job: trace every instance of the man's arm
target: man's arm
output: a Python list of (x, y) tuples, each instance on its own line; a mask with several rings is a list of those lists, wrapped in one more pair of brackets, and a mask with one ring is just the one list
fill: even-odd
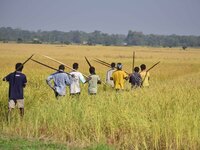
[(148, 80), (150, 80), (150, 75), (148, 71)]
[(126, 80), (128, 80), (130, 78), (127, 76), (123, 78)]
[(72, 83), (72, 79), (70, 78), (74, 78), (73, 74), (72, 76), (70, 76), (66, 74), (65, 83), (66, 85), (70, 85)]
[(27, 79), (25, 75), (23, 82), (23, 87), (25, 88), (27, 83)]
[(84, 84), (88, 82), (92, 79), (90, 76), (88, 76), (85, 82), (84, 83)]
[(110, 76), (110, 80), (114, 80), (114, 73), (113, 71), (111, 78)]
[(138, 78), (139, 76), (139, 86), (141, 86), (142, 82), (142, 78), (140, 74), (139, 74)]
[(126, 75), (128, 74), (124, 72), (124, 79), (127, 80), (129, 79), (129, 75)]
[(101, 80), (99, 76), (98, 75), (98, 79), (97, 84), (101, 84)]
[(46, 82), (49, 86), (51, 89), (55, 90), (55, 89), (51, 83), (51, 81), (53, 78), (53, 76), (51, 74), (46, 80)]
[(80, 81), (84, 84), (88, 82), (89, 80), (84, 78), (84, 77), (81, 72), (79, 76)]
[(133, 79), (132, 80), (133, 76), (132, 74), (129, 79), (129, 83), (132, 83)]
[(1, 80), (5, 81), (9, 81), (10, 79), (10, 74), (6, 76)]
[(101, 84), (101, 80), (99, 80), (98, 79), (97, 84)]

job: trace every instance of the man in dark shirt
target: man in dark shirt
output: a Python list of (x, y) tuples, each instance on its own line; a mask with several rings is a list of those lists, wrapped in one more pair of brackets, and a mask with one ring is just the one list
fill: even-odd
[(24, 96), (23, 89), (26, 85), (27, 81), (26, 76), (22, 73), (23, 65), (22, 63), (17, 63), (15, 67), (15, 72), (13, 72), (9, 74), (5, 77), (4, 76), (3, 81), (5, 81), (9, 82), (9, 104), (8, 102), (9, 108), (9, 115), (12, 109), (14, 109), (16, 104), (17, 104), (19, 109), (20, 109), (20, 114), (22, 118), (24, 114)]
[(141, 86), (142, 79), (139, 73), (139, 67), (135, 67), (134, 69), (134, 73), (130, 76), (129, 83), (131, 83), (131, 88), (133, 89), (137, 88)]

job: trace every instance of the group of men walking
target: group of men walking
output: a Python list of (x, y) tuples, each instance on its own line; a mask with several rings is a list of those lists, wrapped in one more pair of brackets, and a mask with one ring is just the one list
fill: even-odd
[(97, 92), (97, 84), (101, 84), (101, 81), (99, 76), (95, 74), (95, 69), (94, 67), (90, 67), (89, 70), (90, 74), (89, 76), (85, 78), (82, 73), (78, 71), (78, 63), (74, 63), (73, 66), (73, 70), (68, 74), (67, 75), (65, 71), (64, 73), (65, 67), (64, 65), (60, 65), (58, 71), (50, 75), (46, 80), (48, 85), (54, 90), (56, 98), (58, 98), (61, 96), (65, 96), (66, 92), (66, 86), (69, 86), (70, 90), (70, 95), (74, 96), (76, 95), (80, 95), (81, 92), (80, 83), (84, 84), (88, 82), (88, 93), (91, 95), (95, 95)]
[[(107, 71), (106, 78), (106, 83), (113, 87), (114, 88), (118, 91), (119, 90), (123, 90), (124, 88), (124, 84), (126, 79), (127, 81), (129, 78), (129, 83), (131, 83), (131, 88), (133, 89), (141, 87), (147, 87), (149, 86), (149, 82), (150, 76), (149, 72), (146, 71), (146, 66), (147, 65), (143, 64), (140, 66), (141, 70), (141, 72), (139, 68), (140, 67), (136, 67), (135, 66), (134, 71), (132, 74), (128, 74), (128, 73), (122, 70), (122, 64), (120, 63), (117, 64), (117, 67), (116, 67), (115, 67), (115, 63), (111, 63), (111, 69)], [(116, 70), (115, 68), (116, 68), (118, 69)]]
[[(70, 95), (80, 95), (81, 92), (80, 83), (84, 84), (88, 82), (88, 94), (91, 95), (96, 95), (98, 87), (96, 85), (101, 84), (101, 80), (98, 74), (96, 76), (95, 69), (92, 65), (89, 69), (90, 74), (89, 76), (85, 78), (82, 73), (78, 71), (78, 63), (74, 63), (73, 66), (73, 70), (68, 74), (67, 75), (64, 71), (65, 68), (64, 65), (60, 65), (58, 71), (47, 78), (47, 83), (54, 91), (57, 98), (60, 96), (64, 96), (66, 93), (66, 86), (69, 86), (70, 90)], [(141, 68), (141, 72), (139, 72), (139, 67), (134, 67), (134, 71), (132, 74), (128, 74), (128, 73), (122, 70), (122, 65), (121, 63), (117, 63), (117, 67), (115, 67), (115, 63), (111, 63), (111, 69), (107, 71), (106, 76), (106, 83), (117, 91), (124, 90), (124, 85), (125, 81), (129, 79), (129, 81), (131, 84), (131, 88), (134, 89), (140, 87), (145, 87), (149, 86), (149, 72), (146, 72), (146, 65), (142, 64), (140, 67)]]
[[(90, 75), (86, 77), (84, 77), (82, 73), (78, 71), (78, 67), (79, 67), (78, 63), (74, 63), (73, 66), (73, 70), (69, 73), (67, 73), (63, 70), (65, 70), (65, 66), (64, 65), (60, 65), (57, 71), (49, 76), (46, 80), (47, 83), (53, 90), (57, 99), (61, 97), (66, 95), (66, 86), (69, 86), (70, 90), (70, 95), (73, 96), (80, 95), (81, 91), (80, 84), (81, 82), (83, 84), (88, 83), (88, 91), (89, 95), (96, 95), (98, 87), (96, 85), (101, 84), (101, 80), (98, 74), (97, 76), (95, 72), (95, 67), (91, 66), (90, 67), (89, 69)], [(106, 84), (110, 85), (113, 88), (117, 91), (125, 90), (124, 89), (124, 85), (125, 81), (129, 79), (129, 81), (131, 84), (132, 89), (138, 88), (140, 87), (149, 86), (149, 72), (146, 72), (146, 66), (143, 64), (140, 66), (141, 70), (139, 73), (139, 67), (135, 67), (133, 72), (132, 74), (128, 74), (128, 73), (122, 70), (122, 64), (118, 62), (115, 68), (115, 63), (111, 63), (111, 69), (107, 71), (106, 78)], [(8, 105), (9, 109), (9, 113), (17, 104), (20, 111), (20, 115), (23, 116), (24, 114), (24, 94), (23, 90), (26, 85), (27, 82), (26, 75), (22, 73), (23, 68), (23, 64), (21, 63), (17, 63), (15, 67), (15, 71), (9, 74), (5, 77), (4, 76), (3, 81), (5, 81), (9, 82), (9, 101)]]

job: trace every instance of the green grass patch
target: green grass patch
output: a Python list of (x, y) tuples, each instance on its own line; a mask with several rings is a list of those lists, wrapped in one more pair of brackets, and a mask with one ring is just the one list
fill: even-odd
[(111, 148), (107, 145), (103, 144), (98, 144), (93, 146), (82, 148), (75, 147), (71, 147), (67, 146), (67, 145), (50, 142), (48, 140), (48, 142), (36, 140), (29, 140), (20, 138), (16, 138), (0, 137), (0, 150), (35, 150), (70, 150), (78, 150), (82, 149), (85, 150), (113, 150), (113, 148)]
[(1, 136), (0, 141), (0, 149), (3, 150), (14, 150), (12, 149), (19, 150), (35, 150), (42, 149), (40, 150), (47, 149), (51, 150), (56, 149), (60, 149), (65, 150), (69, 149), (68, 147), (64, 145), (51, 143), (49, 142), (45, 142), (34, 140), (29, 140), (17, 138), (4, 138), (6, 137), (2, 138)]

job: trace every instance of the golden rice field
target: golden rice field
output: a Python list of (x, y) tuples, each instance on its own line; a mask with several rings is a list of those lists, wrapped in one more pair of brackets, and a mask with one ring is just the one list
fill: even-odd
[[(185, 52), (180, 48), (142, 47), (82, 46), (50, 45), (12, 44), (6, 44), (0, 43), (0, 77), (1, 79), (14, 70), (14, 67), (17, 62), (22, 62), (28, 58), (32, 53), (36, 55), (32, 58), (56, 68), (60, 65), (41, 56), (40, 54), (47, 55), (65, 63), (70, 66), (75, 62), (79, 62), (79, 71), (85, 74), (89, 75), (88, 66), (84, 58), (85, 55), (96, 68), (96, 73), (100, 75), (101, 79), (105, 81), (105, 75), (108, 68), (94, 62), (92, 58), (98, 58), (108, 62), (122, 62), (124, 70), (131, 72), (132, 68), (132, 52), (136, 51), (135, 66), (145, 63), (149, 67), (160, 60), (162, 62), (150, 71), (150, 88), (139, 89), (134, 91), (130, 90), (130, 84), (126, 81), (126, 91), (117, 93), (108, 87), (104, 90), (103, 85), (99, 85), (97, 96), (91, 96), (87, 94), (87, 84), (82, 85), (82, 92), (80, 98), (69, 97), (69, 94), (65, 97), (58, 101), (54, 97), (54, 93), (47, 85), (45, 81), (49, 74), (53, 73), (54, 71), (39, 65), (31, 61), (26, 64), (23, 71), (27, 75), (28, 83), (25, 92), (25, 116), (21, 122), (18, 110), (15, 109), (10, 123), (6, 119), (8, 96), (8, 83), (0, 81), (0, 135), (12, 138), (13, 137), (21, 138), (31, 140), (39, 140), (65, 144), (67, 148), (71, 149), (75, 148), (82, 149), (86, 149), (94, 145), (102, 144), (106, 145), (111, 149), (174, 149), (200, 149), (200, 48), (188, 48)], [(69, 72), (71, 70), (65, 69)]]

